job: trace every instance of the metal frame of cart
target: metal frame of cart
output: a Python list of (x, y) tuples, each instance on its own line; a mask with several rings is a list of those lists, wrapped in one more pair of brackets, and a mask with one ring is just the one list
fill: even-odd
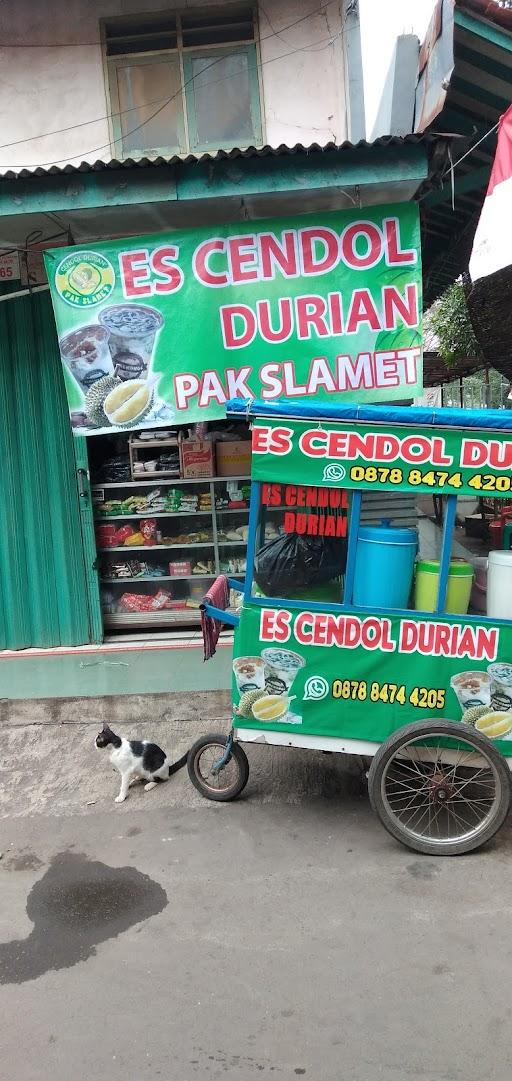
[[(359, 620), (370, 612), (374, 623), (389, 623), (396, 640), (386, 648), (398, 650), (393, 663), (435, 672), (437, 683), (446, 682), (441, 705), (431, 718), (427, 709), (417, 721), (419, 697), (403, 698), (403, 725), (396, 702), (366, 700), (340, 702), (340, 717), (360, 716), (361, 733), (354, 733), (354, 721), (340, 721), (340, 735), (330, 723), (317, 733), (290, 730), (291, 725), (234, 722), (227, 745), (222, 737), (205, 737), (192, 749), (188, 766), (191, 779), (207, 798), (234, 799), (247, 780), (248, 766), (240, 744), (253, 742), (341, 752), (372, 760), (369, 776), (370, 798), (384, 826), (398, 839), (421, 853), (456, 854), (479, 847), (499, 829), (510, 807), (511, 744), (499, 735), (487, 739), (486, 731), (512, 735), (507, 719), (492, 721), (508, 711), (493, 707), (490, 700), (480, 728), (451, 718), (455, 691), (450, 702), (449, 678), (455, 664), (472, 664), (486, 691), (491, 678), (481, 664), (494, 661), (504, 669), (512, 659), (512, 620), (492, 620), (479, 616), (450, 616), (445, 609), (458, 492), (492, 491), (504, 499), (512, 493), (512, 416), (506, 412), (390, 408), (234, 401), (228, 404), (228, 415), (246, 416), (257, 429), (288, 431), (288, 450), (273, 453), (253, 434), (253, 461), (246, 577), (244, 583), (229, 582), (244, 595), (239, 617), (207, 605), (209, 615), (235, 627), (235, 653), (251, 618), (255, 625), (259, 614), (274, 608), (285, 613), (295, 634), (304, 608), (313, 621), (325, 620), (327, 613), (342, 629), (344, 616)], [(393, 460), (394, 489), (447, 494), (436, 612), (359, 608), (352, 602), (363, 490), (391, 491), (389, 467), (379, 466), (378, 452), (361, 467), (361, 460), (348, 451), (329, 479), (329, 468), (337, 464), (331, 448), (350, 447), (350, 433), (370, 433), (369, 445), (385, 447), (389, 458), (394, 441), (399, 449)], [(337, 603), (254, 596), (253, 583), (262, 483), (291, 479), (307, 485), (349, 488), (351, 495), (347, 561), (342, 600)], [(414, 638), (415, 628), (442, 628), (435, 632), (441, 642), (453, 641), (452, 653), (401, 656), (403, 625)], [(210, 782), (200, 772), (197, 755), (210, 746)], [(384, 718), (384, 734), (375, 735), (374, 715)], [(228, 768), (237, 775), (232, 783), (219, 784)], [(305, 458), (304, 447), (315, 448), (311, 460)], [(410, 797), (410, 815), (400, 814)], [(416, 462), (430, 453), (432, 461)], [(330, 661), (324, 651), (326, 676)], [(343, 646), (335, 656), (349, 653)]]

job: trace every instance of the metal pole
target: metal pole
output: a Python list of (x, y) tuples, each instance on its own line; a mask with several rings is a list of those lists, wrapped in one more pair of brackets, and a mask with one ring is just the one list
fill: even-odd
[(0, 296), (0, 303), (29, 295), (33, 293), (49, 290), (50, 286), (47, 284), (36, 286)]
[(457, 501), (457, 495), (451, 495), (447, 497), (442, 545), (436, 614), (440, 614), (445, 611), (446, 599), (448, 584), (450, 557), (451, 558), (453, 535), (456, 521)]
[(357, 545), (360, 523), (360, 519), (362, 499), (362, 494), (361, 490), (356, 490), (351, 493), (351, 507), (348, 536), (348, 544), (347, 561), (345, 573), (345, 581), (343, 602), (342, 603), (345, 608), (350, 607), (353, 603), (353, 594)]
[(254, 570), (254, 566), (257, 538), (257, 527), (260, 508), (260, 503), (261, 483), (253, 481), (251, 485), (249, 516), (248, 529), (249, 529), (246, 556), (246, 567), (244, 591), (244, 599), (247, 601), (251, 600)]

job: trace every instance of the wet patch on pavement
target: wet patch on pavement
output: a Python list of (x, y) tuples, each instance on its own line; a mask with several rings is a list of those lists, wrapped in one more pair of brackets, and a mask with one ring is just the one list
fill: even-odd
[(43, 863), (36, 854), (28, 850), (23, 850), (17, 854), (8, 854), (6, 859), (2, 863), (2, 870), (11, 871), (35, 871), (42, 867)]
[(424, 857), (422, 859), (414, 862), (414, 863), (407, 865), (406, 869), (412, 877), (422, 880), (431, 880), (440, 874), (440, 868), (435, 862), (426, 860)]
[(114, 868), (98, 861), (91, 861), (85, 855), (66, 852), (57, 855), (42, 878), (34, 884), (27, 898), (26, 912), (34, 926), (27, 938), (0, 944), (0, 984), (21, 983), (35, 979), (49, 971), (70, 967), (94, 955), (96, 946), (124, 932), (132, 926), (161, 912), (168, 903), (167, 893), (159, 884), (132, 867)]

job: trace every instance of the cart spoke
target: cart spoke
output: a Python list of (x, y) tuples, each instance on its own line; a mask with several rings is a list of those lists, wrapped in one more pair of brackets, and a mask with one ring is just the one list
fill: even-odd
[(412, 785), (406, 785), (400, 780), (396, 780), (394, 777), (390, 779), (393, 786), (393, 788), (400, 788), (403, 790), (401, 795), (405, 796), (407, 792), (420, 792), (421, 788), (416, 787), (416, 788)]
[(467, 778), (461, 783), (459, 783), (455, 793), (459, 794), (465, 788), (471, 784), (475, 784), (479, 787), (494, 787), (494, 782), (491, 775), (488, 780), (478, 779), (481, 774), (489, 774), (490, 771), (482, 769), (469, 778)]
[(233, 782), (237, 772), (236, 766), (232, 759), (227, 762), (220, 770), (214, 770), (214, 766), (222, 758), (225, 748), (222, 744), (206, 746), (200, 753), (195, 766), (206, 787), (218, 792), (222, 789), (229, 788)]
[(404, 814), (400, 816), (402, 822), (411, 827), (416, 816), (421, 812), (420, 817), (415, 824), (416, 828), (418, 828), (420, 823), (427, 813), (428, 814), (431, 807), (431, 801), (427, 799), (427, 801), (416, 806), (411, 812), (407, 818)]
[(466, 830), (472, 829), (474, 825), (466, 820), (460, 813), (456, 813), (453, 808), (448, 801), (445, 805), (446, 813), (453, 818), (457, 824), (458, 824), (462, 827), (463, 831)]

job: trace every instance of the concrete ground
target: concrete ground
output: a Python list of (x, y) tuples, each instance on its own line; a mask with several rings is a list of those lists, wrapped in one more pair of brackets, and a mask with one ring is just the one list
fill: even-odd
[[(473, 856), (450, 859), (421, 858), (398, 845), (378, 826), (355, 774), (339, 756), (250, 747), (251, 776), (243, 799), (224, 806), (203, 801), (183, 772), (148, 794), (135, 787), (125, 805), (113, 804), (118, 780), (92, 745), (96, 724), (72, 715), (65, 724), (14, 723), (2, 729), (0, 788), (0, 1075), (14, 1081), (135, 1081), (154, 1076), (171, 1081), (266, 1081), (406, 1081), (510, 1081), (511, 949), (509, 932), (511, 830), (507, 825), (493, 844)], [(190, 716), (185, 721), (156, 721), (150, 733), (178, 756), (205, 727), (220, 727)], [(148, 726), (131, 722), (126, 733), (149, 735)]]

